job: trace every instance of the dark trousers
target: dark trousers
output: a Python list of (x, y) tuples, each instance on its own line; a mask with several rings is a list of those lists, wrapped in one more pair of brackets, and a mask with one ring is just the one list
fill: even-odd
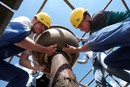
[(6, 87), (26, 87), (26, 84), (29, 78), (29, 76), (27, 72), (9, 63), (3, 60), (0, 60), (0, 79), (5, 81), (9, 82)]
[(50, 81), (46, 76), (46, 74), (43, 74), (42, 77), (36, 80), (36, 87), (49, 87), (49, 81)]
[(121, 47), (117, 49), (113, 52), (108, 55), (105, 59), (104, 61), (106, 65), (110, 67), (111, 68), (123, 69), (130, 70), (130, 46), (128, 47)]

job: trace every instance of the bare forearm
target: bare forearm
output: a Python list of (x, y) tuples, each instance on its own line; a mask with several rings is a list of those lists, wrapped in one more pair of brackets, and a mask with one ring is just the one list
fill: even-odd
[(91, 50), (89, 48), (86, 44), (80, 47), (77, 47), (77, 51), (80, 52), (86, 52)]
[(40, 67), (31, 61), (29, 60), (21, 60), (20, 59), (19, 64), (29, 69), (36, 71), (40, 70)]
[(29, 69), (35, 70), (36, 71), (40, 69), (40, 67), (39, 66), (35, 64), (30, 60), (29, 59), (30, 54), (28, 54), (28, 51), (23, 51), (25, 52), (21, 53), (20, 60), (19, 59), (19, 64)]
[(27, 37), (28, 38), (26, 38), (18, 43), (16, 43), (16, 45), (22, 47), (22, 48), (34, 51), (42, 52), (46, 52), (45, 49), (46, 51), (46, 47), (40, 45), (35, 43), (34, 41)]

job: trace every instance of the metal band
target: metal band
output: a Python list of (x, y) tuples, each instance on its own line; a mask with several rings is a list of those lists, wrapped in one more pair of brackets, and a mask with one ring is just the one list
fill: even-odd
[(12, 12), (15, 12), (15, 10), (14, 10), (7, 5), (0, 1), (0, 4), (5, 7)]

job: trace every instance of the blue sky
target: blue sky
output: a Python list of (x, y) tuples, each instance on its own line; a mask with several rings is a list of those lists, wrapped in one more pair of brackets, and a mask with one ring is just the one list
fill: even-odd
[[(64, 1), (65, 0), (48, 0), (46, 4), (42, 10), (43, 11), (48, 13), (51, 17), (52, 21), (52, 25), (56, 24), (59, 25), (63, 26), (69, 29), (77, 36), (81, 37), (84, 33), (85, 32), (82, 32), (73, 28), (71, 24), (70, 25), (69, 17), (72, 10), (71, 9)], [(38, 11), (43, 1), (44, 0), (23, 0), (23, 1), (20, 7), (17, 11), (15, 11), (13, 18), (19, 16), (26, 16), (31, 20), (33, 17)], [(106, 5), (109, 1), (110, 0), (69, 0), (69, 1), (75, 8), (78, 7), (83, 7), (87, 8), (90, 14), (91, 15), (98, 11), (102, 10)], [(73, 71), (76, 76), (78, 81), (92, 68), (92, 66), (91, 62), (86, 63), (88, 64), (82, 64), (84, 65), (78, 64), (77, 64), (73, 67)], [(106, 10), (115, 11), (125, 11), (126, 9), (121, 1), (122, 0), (113, 0)], [(87, 78), (86, 78), (80, 83), (84, 84), (84, 85), (89, 83), (93, 78), (93, 77), (92, 73), (90, 73)], [(108, 76), (107, 81), (110, 82), (115, 87), (120, 87), (109, 77)], [(18, 63), (18, 58), (14, 58), (12, 62), (11, 63), (16, 65), (19, 66)], [(0, 87), (6, 87), (4, 86), (8, 83), (1, 81), (0, 82), (1, 86)], [(125, 0), (129, 8), (130, 8), (130, 0)], [(84, 54), (85, 53), (80, 53), (79, 59), (82, 59)], [(89, 86), (92, 87), (96, 86), (95, 85), (95, 82), (93, 82), (93, 84)], [(86, 36), (88, 36), (87, 33)]]

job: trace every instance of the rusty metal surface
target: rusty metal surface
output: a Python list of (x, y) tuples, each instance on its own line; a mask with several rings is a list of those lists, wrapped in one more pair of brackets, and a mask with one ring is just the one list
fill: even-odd
[(71, 65), (68, 63), (67, 58), (69, 56), (64, 55), (64, 53), (60, 52), (56, 54), (53, 56), (52, 62), (51, 60), (51, 65), (50, 80), (50, 87), (79, 87), (78, 84), (77, 80), (71, 68)]
[[(52, 45), (57, 44), (57, 52), (62, 52), (62, 48), (65, 47), (67, 47), (67, 44), (72, 45), (78, 47), (78, 43), (74, 34), (68, 29), (64, 27), (60, 26), (51, 26), (49, 29), (44, 32), (39, 36), (37, 37), (35, 42), (39, 44), (44, 46), (48, 46)], [(32, 54), (34, 62), (41, 66), (44, 65), (49, 69), (50, 69), (50, 60), (47, 54), (38, 52), (32, 52)], [(79, 54), (80, 53), (73, 53), (71, 54), (65, 54), (69, 57), (67, 59), (71, 66), (74, 66), (78, 58)]]

